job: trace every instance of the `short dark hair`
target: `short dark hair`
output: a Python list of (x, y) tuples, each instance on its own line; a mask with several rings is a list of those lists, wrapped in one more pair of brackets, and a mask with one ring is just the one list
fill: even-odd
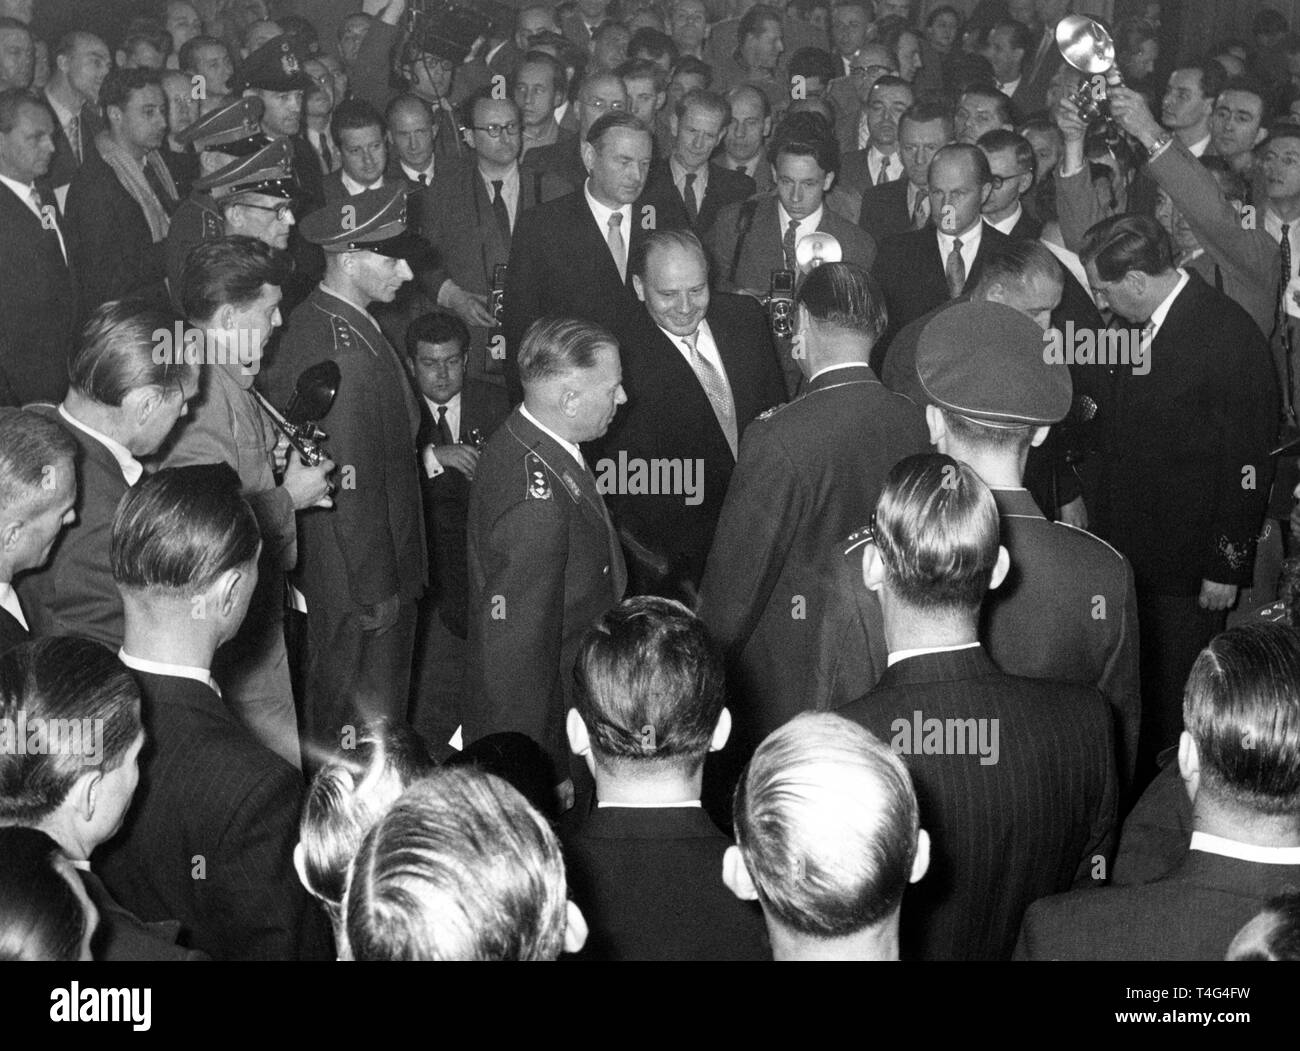
[(614, 74), (625, 81), (647, 79), (652, 82), (656, 92), (661, 92), (666, 90), (668, 78), (663, 69), (657, 64), (649, 60), (641, 59), (629, 59), (617, 67)]
[(382, 135), (386, 133), (387, 127), (384, 117), (371, 103), (363, 99), (345, 99), (336, 106), (331, 117), (330, 128), (331, 135), (334, 141), (341, 143), (341, 131), (346, 130), (355, 130), (373, 127), (377, 127)]
[(1262, 948), (1228, 956), (1233, 961), (1300, 961), (1300, 891), (1292, 890), (1278, 894), (1266, 901), (1257, 916), (1264, 915), (1272, 917), (1274, 923), (1265, 936)]
[(635, 31), (631, 36), (628, 47), (628, 55), (634, 57), (638, 51), (644, 51), (655, 59), (668, 58), (670, 66), (677, 61), (679, 54), (678, 46), (667, 33), (649, 26), (643, 26)]
[(954, 130), (954, 115), (952, 107), (936, 96), (923, 96), (914, 101), (904, 112), (899, 119), (899, 127), (900, 135), (904, 123), (909, 121), (918, 124), (942, 121), (948, 137), (952, 137)]
[(869, 99), (875, 93), (877, 89), (891, 87), (903, 87), (915, 93), (915, 89), (913, 85), (899, 76), (892, 74), (885, 74), (876, 80), (873, 84), (868, 94)]
[(560, 376), (572, 370), (587, 370), (595, 365), (597, 352), (606, 347), (618, 348), (618, 343), (613, 334), (601, 326), (571, 318), (542, 318), (532, 324), (526, 332), (518, 353), (517, 365), (521, 381), (525, 386)]
[[(112, 651), (91, 639), (69, 636), (47, 636), (15, 646), (0, 656), (0, 719), (7, 727), (16, 725), (21, 715), (30, 726), (45, 725), (49, 730), (51, 747), (37, 751), (0, 749), (0, 823), (37, 824), (58, 810), (80, 777), (96, 769), (106, 773), (118, 768), (141, 733), (141, 696), (137, 682)], [(55, 733), (53, 727), (66, 727), (68, 732)]]
[(0, 827), (0, 962), (37, 961), (72, 963), (79, 960), (81, 945), (86, 934), (83, 906), (64, 873), (72, 871), (72, 878), (79, 878), (54, 839), (41, 830), (24, 827)]
[(512, 81), (517, 81), (518, 74), (524, 65), (542, 65), (551, 70), (553, 78), (553, 89), (567, 94), (568, 86), (568, 72), (562, 63), (548, 52), (531, 50), (525, 53), (518, 61), (515, 66)]
[(1028, 26), (1021, 22), (1008, 18), (994, 24), (989, 31), (989, 35), (998, 31), (1007, 31), (1010, 35), (1010, 45), (1013, 50), (1021, 50), (1025, 53), (1025, 57), (1030, 57), (1034, 47), (1034, 41)]
[(1006, 287), (1023, 288), (1030, 279), (1037, 277), (1060, 284), (1065, 280), (1061, 265), (1051, 251), (1041, 240), (1013, 239), (989, 253), (983, 262), (981, 276), (976, 288), (976, 296), (997, 284)]
[(1222, 96), (1225, 92), (1232, 91), (1252, 94), (1259, 98), (1261, 105), (1261, 127), (1267, 127), (1273, 118), (1274, 107), (1272, 101), (1272, 95), (1267, 86), (1256, 77), (1246, 74), (1230, 78), (1225, 82), (1216, 99)]
[(640, 596), (626, 600), (600, 617), (583, 638), (574, 667), (575, 691), (573, 703), (587, 727), (595, 760), (600, 767), (620, 769), (626, 764), (698, 770), (705, 759), (724, 704), (725, 685), (722, 658), (701, 621), (679, 602), (655, 596)]
[(8, 134), (16, 127), (20, 110), (25, 106), (35, 107), (46, 113), (53, 121), (53, 115), (47, 102), (28, 89), (20, 88), (9, 88), (0, 93), (0, 133)]
[(341, 41), (345, 33), (348, 22), (357, 19), (362, 19), (366, 20), (368, 24), (374, 24), (375, 17), (362, 11), (353, 11), (342, 18), (339, 22), (336, 31), (336, 39)]
[(705, 88), (711, 88), (713, 81), (713, 72), (711, 66), (695, 56), (688, 55), (682, 57), (674, 66), (670, 79), (678, 75), (691, 75), (703, 77)]
[(551, 960), (562, 951), (567, 916), (565, 867), (558, 840), (546, 820), (507, 781), (473, 768), (442, 767), (410, 787), (369, 829), (350, 868), (343, 908), (348, 944), (355, 960)]
[(125, 107), (134, 93), (152, 86), (161, 89), (161, 72), (155, 69), (145, 68), (114, 68), (106, 75), (100, 90), (99, 100), (101, 108), (106, 118), (109, 107)]
[(234, 235), (196, 244), (187, 254), (178, 290), (178, 297), (186, 318), (192, 323), (207, 321), (223, 306), (246, 307), (258, 298), (264, 285), (283, 287), (293, 270), (292, 258), (286, 252), (269, 246), (256, 238)]
[(1024, 169), (1036, 178), (1037, 171), (1036, 158), (1032, 144), (1022, 135), (1006, 129), (998, 128), (984, 133), (977, 141), (976, 145), (985, 155), (1006, 150), (1012, 151), (1016, 167)]
[(188, 598), (204, 592), (222, 573), (256, 560), (260, 542), (259, 526), (251, 509), (242, 497), (239, 477), (228, 464), (218, 463), (163, 469), (143, 479), (122, 497), (113, 520), (110, 560), (115, 583), (124, 591), (165, 592)]
[(721, 116), (723, 130), (727, 128), (731, 119), (731, 105), (723, 95), (706, 89), (693, 89), (680, 98), (674, 108), (675, 115), (680, 120), (684, 119), (689, 109), (695, 107), (706, 109)]
[(1167, 232), (1150, 216), (1133, 213), (1127, 213), (1102, 220), (1086, 231), (1078, 253), (1085, 266), (1092, 261), (1102, 281), (1113, 282), (1121, 280), (1126, 273), (1136, 270), (1151, 275), (1167, 273), (1173, 266), (1172, 250)]
[(1176, 64), (1174, 71), (1185, 70), (1196, 70), (1200, 75), (1200, 89), (1204, 98), (1208, 98), (1212, 101), (1217, 99), (1229, 79), (1229, 75), (1222, 65), (1215, 60), (1206, 58), (1184, 63)]
[(499, 102), (510, 106), (514, 112), (516, 121), (522, 120), (522, 112), (518, 104), (512, 96), (498, 97), (490, 85), (486, 85), (480, 89), (474, 92), (463, 101), (460, 107), (460, 118), (462, 127), (472, 131), (477, 119), (477, 112), (480, 105), (490, 103)]
[(1269, 816), (1295, 814), (1300, 805), (1300, 633), (1288, 625), (1257, 623), (1231, 628), (1215, 637), (1197, 658), (1188, 677), (1183, 700), (1184, 724), (1197, 747), (1203, 790), (1244, 809)]
[(471, 338), (468, 327), (462, 319), (447, 311), (438, 310), (423, 314), (408, 325), (405, 335), (405, 346), (408, 356), (414, 359), (420, 343), (438, 344), (452, 342), (458, 344), (462, 356), (468, 352)]
[(1119, 56), (1135, 55), (1147, 41), (1158, 41), (1158, 34), (1153, 26), (1143, 18), (1126, 18), (1116, 25), (1113, 36), (1116, 51)]
[(51, 53), (51, 58), (55, 59), (59, 57), (69, 57), (84, 43), (88, 41), (104, 43), (103, 39), (96, 34), (82, 29), (72, 29), (59, 38)]
[(959, 97), (970, 95), (991, 100), (995, 105), (997, 118), (1000, 124), (1015, 125), (1015, 112), (1011, 99), (991, 82), (978, 81), (965, 86)]
[(932, 9), (926, 17), (925, 28), (931, 28), (934, 22), (940, 17), (946, 14), (951, 15), (957, 19), (959, 30), (959, 40), (960, 38), (960, 31), (964, 21), (964, 16), (954, 7), (947, 4), (943, 4)]
[(913, 26), (909, 20), (901, 16), (891, 15), (877, 20), (872, 27), (875, 42), (886, 48), (897, 64), (899, 46), (904, 35), (910, 34), (916, 38), (919, 44), (922, 34)]
[(858, 265), (844, 262), (822, 264), (811, 271), (803, 281), (795, 295), (795, 304), (804, 306), (812, 318), (819, 322), (850, 330), (875, 342), (887, 327), (887, 312), (884, 295), (874, 278)]
[(873, 537), (885, 569), (887, 586), (910, 607), (928, 611), (953, 610), (978, 611), (988, 589), (999, 551), (999, 515), (989, 488), (969, 466), (941, 453), (909, 455), (890, 470), (875, 509)]
[(741, 19), (738, 25), (736, 38), (738, 46), (742, 46), (747, 37), (761, 35), (766, 24), (775, 23), (780, 26), (783, 20), (779, 11), (772, 6), (760, 3), (753, 6)]
[(812, 156), (824, 172), (838, 172), (840, 164), (840, 147), (830, 123), (822, 115), (808, 112), (800, 112), (786, 116), (773, 133), (767, 152), (769, 162), (775, 167), (781, 155)]
[(178, 54), (178, 66), (180, 70), (191, 73), (197, 73), (197, 52), (202, 48), (217, 46), (226, 51), (227, 55), (231, 57), (231, 51), (226, 42), (217, 37), (205, 35), (199, 35), (187, 41), (182, 45)]
[(734, 107), (737, 96), (743, 93), (748, 93), (756, 97), (760, 100), (764, 120), (772, 117), (772, 104), (766, 93), (753, 84), (741, 83), (728, 90), (726, 96), (729, 103)]
[(117, 300), (102, 304), (94, 310), (82, 329), (76, 347), (68, 360), (69, 387), (100, 405), (118, 407), (132, 391), (148, 387), (158, 387), (170, 391), (187, 379), (197, 378), (197, 365), (181, 361), (179, 355), (158, 353), (160, 334), (170, 339), (173, 328), (174, 315), (143, 301)]
[(1272, 35), (1289, 32), (1289, 25), (1285, 17), (1275, 9), (1266, 7), (1257, 12), (1252, 21), (1252, 34), (1256, 36), (1265, 35)]
[(589, 129), (586, 138), (587, 142), (598, 148), (605, 135), (610, 131), (616, 128), (624, 128), (652, 135), (651, 129), (641, 120), (630, 112), (622, 111), (611, 111), (603, 115), (595, 121)]
[(12, 407), (0, 407), (0, 514), (42, 502), (51, 487), (52, 470), (69, 466), (76, 460), (77, 446), (67, 430), (58, 423), (34, 412)]
[(795, 52), (788, 64), (788, 75), (792, 77), (799, 75), (809, 79), (816, 78), (829, 83), (836, 75), (835, 65), (831, 55), (826, 49), (818, 47), (802, 47)]

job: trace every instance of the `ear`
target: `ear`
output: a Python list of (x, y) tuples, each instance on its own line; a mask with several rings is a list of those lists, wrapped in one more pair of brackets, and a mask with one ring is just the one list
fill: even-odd
[(566, 905), (566, 926), (564, 940), (564, 951), (570, 953), (576, 953), (582, 949), (588, 938), (588, 926), (578, 906), (571, 900), (567, 900)]
[(68, 794), (65, 804), (70, 806), (74, 815), (81, 821), (86, 822), (92, 820), (97, 806), (99, 785), (102, 778), (102, 771), (95, 769), (82, 774), (77, 778)]
[(669, 115), (669, 125), (671, 136), (675, 139), (678, 133), (679, 122), (675, 110)]
[(722, 877), (724, 883), (739, 900), (746, 901), (758, 901), (758, 893), (745, 864), (739, 846), (732, 845), (724, 852)]
[(596, 157), (596, 148), (588, 142), (582, 141), (580, 148), (580, 152), (583, 165), (589, 175), (594, 166)]
[(823, 181), (822, 187), (823, 193), (828, 192), (831, 188), (837, 173), (832, 171), (827, 173)]
[(115, 66), (120, 69), (125, 67), (126, 59), (126, 52), (122, 49), (117, 49), (115, 53)]
[(1190, 733), (1185, 730), (1180, 735), (1177, 758), (1179, 771), (1190, 800), (1194, 803), (1199, 789), (1200, 772), (1199, 767), (1199, 752), (1197, 746)]
[(717, 723), (714, 729), (710, 744), (710, 752), (721, 751), (725, 746), (730, 736), (732, 729), (732, 717), (729, 709), (724, 707), (721, 712)]
[(245, 576), (241, 568), (235, 567), (223, 573), (214, 586), (214, 591), (217, 610), (225, 617), (230, 617), (235, 609), (238, 601), (238, 597), (245, 580)]
[(469, 127), (462, 127), (458, 129), (463, 142), (467, 148), (474, 149), (473, 129)]
[(1252, 147), (1257, 146), (1267, 137), (1267, 130), (1265, 127), (1261, 126), (1257, 133), (1253, 143), (1252, 142)]
[(990, 578), (989, 591), (994, 590), (1002, 583), (1009, 571), (1011, 563), (1008, 550), (1004, 546), (999, 545), (997, 559)]
[(632, 282), (634, 290), (639, 300), (644, 303), (646, 299), (643, 280), (640, 276), (634, 274), (632, 278)]
[(15, 521), (0, 525), (0, 552), (9, 552), (15, 549), (22, 533), (22, 523)]
[(1035, 429), (1031, 438), (1031, 447), (1038, 447), (1045, 441), (1050, 431), (1050, 426), (1045, 425)]
[(587, 756), (591, 750), (589, 732), (584, 720), (575, 708), (570, 708), (567, 715), (565, 727), (570, 750), (577, 756)]
[(1021, 197), (1032, 187), (1034, 179), (1034, 175), (1026, 171), (1019, 179), (1019, 188), (1017, 192), (1017, 198)]
[(123, 400), (122, 405), (127, 411), (128, 418), (139, 424), (145, 424), (162, 403), (161, 391), (157, 387), (147, 386), (130, 391)]
[(929, 869), (931, 844), (928, 832), (923, 828), (918, 830), (917, 847), (909, 879), (909, 883), (916, 883), (920, 881)]
[(864, 585), (871, 591), (878, 591), (882, 588), (885, 581), (885, 568), (877, 546), (872, 543), (865, 545), (862, 564)]
[(986, 203), (991, 195), (993, 188), (992, 183), (987, 183), (982, 187), (981, 198), (981, 205)]
[(930, 444), (938, 447), (940, 452), (946, 451), (941, 444), (946, 435), (946, 425), (939, 407), (928, 403), (925, 408), (925, 414), (930, 436)]
[(580, 393), (572, 389), (566, 389), (561, 396), (560, 403), (560, 408), (563, 413), (570, 418), (576, 417), (578, 413), (578, 403), (580, 399)]
[(234, 307), (230, 303), (222, 306), (218, 312), (216, 320), (219, 328), (229, 331), (236, 327), (236, 319)]

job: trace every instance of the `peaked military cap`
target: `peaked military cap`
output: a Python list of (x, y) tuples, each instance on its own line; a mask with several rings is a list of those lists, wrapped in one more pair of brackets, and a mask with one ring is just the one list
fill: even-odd
[(242, 89), (255, 89), (280, 92), (313, 90), (317, 85), (302, 69), (302, 64), (310, 58), (299, 39), (286, 34), (281, 34), (266, 42), (244, 60), (241, 83)]
[(944, 409), (993, 426), (1049, 425), (1063, 420), (1072, 402), (1072, 381), (1065, 363), (1049, 363), (1049, 333), (1045, 333), (1033, 320), (1004, 304), (971, 301), (944, 310), (924, 326), (917, 345), (916, 368), (922, 389), (930, 401)]
[(369, 251), (396, 258), (410, 258), (422, 253), (425, 244), (406, 228), (406, 188), (402, 186), (385, 187), (369, 190), (325, 206), (305, 217), (298, 227), (304, 239), (320, 246), (328, 253)]
[(262, 132), (260, 123), (264, 108), (262, 100), (254, 96), (237, 99), (201, 117), (175, 137), (183, 145), (192, 144), (197, 152), (214, 150), (242, 157), (261, 149), (269, 139)]
[(240, 158), (193, 183), (196, 190), (209, 191), (214, 198), (225, 199), (239, 193), (258, 193), (273, 197), (292, 199), (298, 193), (298, 183), (292, 167), (292, 145), (288, 138), (271, 140), (254, 154)]

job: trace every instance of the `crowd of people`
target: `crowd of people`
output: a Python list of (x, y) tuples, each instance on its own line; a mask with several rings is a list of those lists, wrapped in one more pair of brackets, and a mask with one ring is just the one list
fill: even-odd
[(1300, 959), (1300, 557), (1296, 339), (1300, 329), (1300, 27), (1265, 9), (1245, 37), (1187, 50), (1153, 3), (1117, 3), (1113, 21), (1065, 25), (1114, 40), (1117, 78), (1088, 77), (1057, 46), (1071, 0), (920, 5), (913, 0), (465, 0), (456, 4), (391, 0), (0, 0), (0, 866), (0, 960)]

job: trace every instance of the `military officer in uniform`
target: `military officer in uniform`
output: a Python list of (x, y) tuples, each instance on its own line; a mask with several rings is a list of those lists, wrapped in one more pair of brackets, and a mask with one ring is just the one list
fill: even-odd
[(317, 765), (340, 744), (341, 729), (372, 717), (406, 719), (418, 600), (426, 585), (427, 565), (416, 442), (420, 424), (419, 406), (404, 366), (367, 308), (372, 302), (390, 302), (413, 273), (404, 258), (419, 251), (419, 239), (407, 232), (404, 186), (364, 192), (306, 216), (300, 229), (306, 240), (324, 249), (326, 277), (290, 317), (266, 379), (272, 402), (286, 405), (302, 371), (324, 360), (334, 360), (342, 374), (333, 406), (323, 420), (329, 456), (340, 468), (333, 510), (306, 510), (299, 517), (299, 553), (296, 582), (306, 599), (308, 633), (303, 725), (308, 765)]
[[(1011, 570), (984, 603), (980, 633), (992, 659), (1006, 674), (1094, 685), (1108, 699), (1114, 718), (1121, 786), (1130, 785), (1136, 764), (1140, 706), (1136, 596), (1129, 561), (1103, 541), (1082, 529), (1048, 521), (1022, 484), (1029, 449), (1045, 441), (1050, 427), (1066, 417), (1073, 397), (1068, 365), (1044, 363), (1044, 333), (1032, 320), (1009, 306), (984, 301), (954, 305), (927, 324), (919, 338), (916, 363), (931, 441), (940, 451), (970, 465), (992, 491), (1001, 517), (1002, 543), (1010, 554)], [(885, 649), (878, 603), (862, 582), (867, 534), (857, 534), (848, 540), (827, 634), (818, 648), (822, 664), (817, 677), (829, 693), (818, 698), (823, 707), (839, 707), (870, 689), (884, 670)]]
[(465, 743), (502, 730), (524, 732), (544, 748), (552, 761), (560, 809), (566, 809), (574, 800), (564, 725), (572, 700), (574, 661), (581, 638), (591, 623), (622, 599), (627, 577), (618, 538), (579, 445), (603, 436), (625, 398), (617, 341), (605, 328), (573, 319), (542, 318), (530, 325), (517, 358), (524, 398), (483, 448), (470, 497), (468, 524), (468, 691), (463, 710)]

